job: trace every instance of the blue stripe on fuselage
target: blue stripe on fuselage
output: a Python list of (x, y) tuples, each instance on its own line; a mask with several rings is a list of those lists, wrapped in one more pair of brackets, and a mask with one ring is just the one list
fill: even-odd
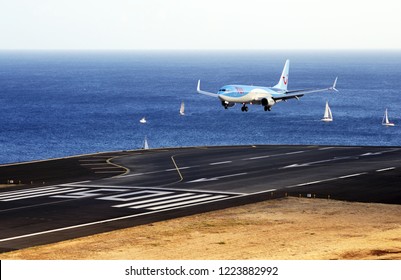
[(255, 89), (261, 89), (266, 91), (272, 94), (272, 95), (279, 94), (278, 90), (274, 89), (275, 88), (257, 86), (241, 85), (226, 85), (219, 90), (218, 93), (219, 94), (230, 97), (237, 98), (246, 96), (250, 92)]

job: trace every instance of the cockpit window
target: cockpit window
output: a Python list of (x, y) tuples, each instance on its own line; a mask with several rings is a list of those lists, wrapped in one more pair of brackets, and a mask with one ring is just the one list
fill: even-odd
[(224, 92), (227, 90), (224, 88), (223, 88), (218, 91)]

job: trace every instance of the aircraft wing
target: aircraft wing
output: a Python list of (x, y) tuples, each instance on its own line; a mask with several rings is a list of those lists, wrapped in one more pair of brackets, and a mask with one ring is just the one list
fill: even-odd
[(201, 94), (213, 97), (218, 97), (218, 94), (213, 93), (205, 91), (202, 91), (200, 88), (200, 80), (198, 80), (197, 91), (200, 95)]
[(339, 91), (336, 89), (336, 85), (338, 77), (337, 76), (332, 86), (328, 88), (318, 89), (310, 89), (290, 90), (286, 92), (286, 93), (279, 96), (273, 96), (272, 98), (275, 100), (285, 100), (294, 98), (299, 99), (297, 98), (301, 97), (306, 94), (319, 92), (328, 91)]

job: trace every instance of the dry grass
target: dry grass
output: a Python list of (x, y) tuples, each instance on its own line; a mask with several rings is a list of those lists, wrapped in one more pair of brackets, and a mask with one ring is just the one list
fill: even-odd
[(147, 259), (151, 260), (166, 259), (280, 259), (284, 260), (295, 259), (401, 259), (401, 205), (351, 203), (331, 200), (296, 198), (286, 198), (274, 200), (202, 214), (125, 229), (38, 247), (0, 254), (0, 259)]

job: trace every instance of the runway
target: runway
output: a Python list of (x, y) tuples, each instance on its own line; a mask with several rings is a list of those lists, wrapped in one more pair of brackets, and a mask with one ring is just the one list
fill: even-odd
[(14, 186), (0, 189), (0, 251), (4, 252), (132, 226), (264, 200), (278, 198), (287, 195), (318, 197), (356, 201), (401, 204), (401, 147), (349, 147), (327, 146), (236, 146), (232, 147), (202, 147), (101, 153), (32, 163), (0, 166), (0, 184), (13, 182)]

